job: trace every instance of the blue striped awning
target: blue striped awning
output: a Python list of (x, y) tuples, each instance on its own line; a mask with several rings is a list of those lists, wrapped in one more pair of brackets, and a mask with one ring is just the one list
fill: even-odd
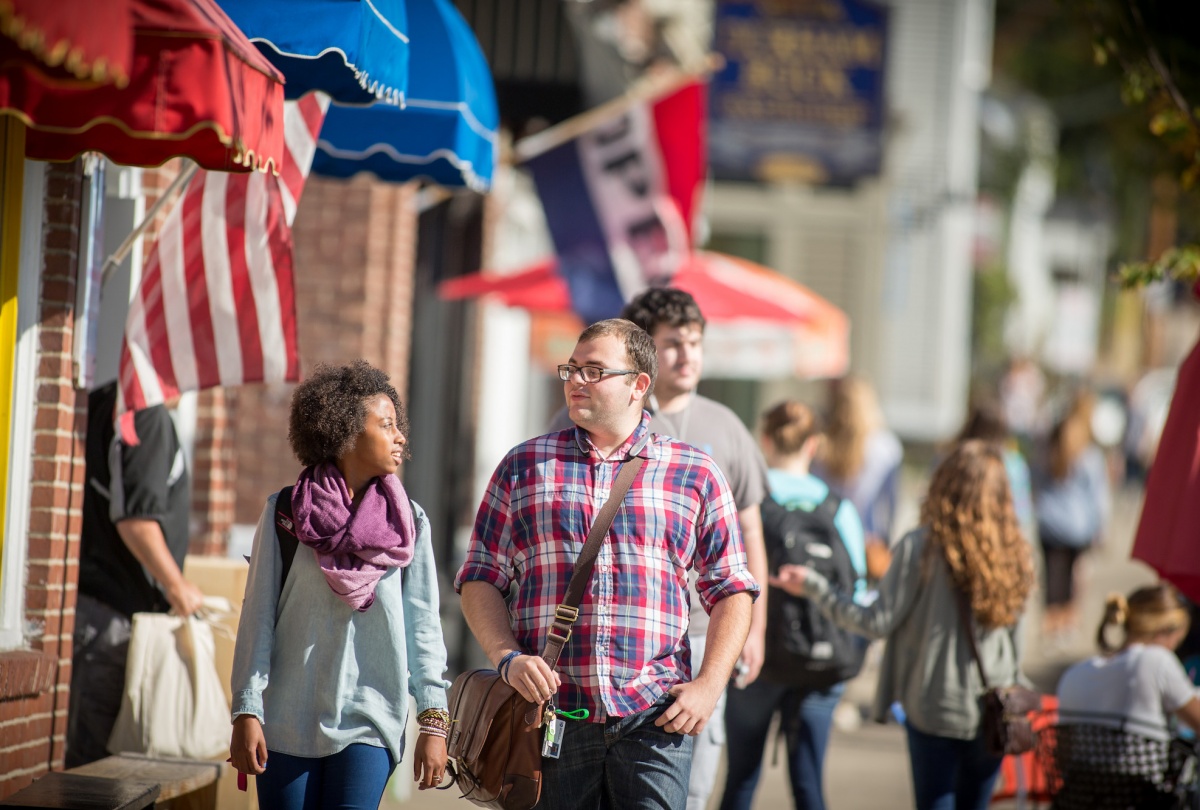
[[(219, 0), (222, 8), (286, 78), (285, 95), (294, 100), (315, 89), (327, 93), (338, 103), (367, 104), (379, 101), (395, 105), (403, 104), (409, 81), (410, 38), (406, 0)], [(410, 0), (422, 4), (430, 0)]]
[(464, 186), (481, 191), (489, 189), (497, 156), (499, 116), (491, 74), (474, 33), (450, 0), (408, 0), (407, 9), (411, 42), (409, 91), (404, 109), (378, 102), (365, 107), (332, 104), (320, 134), (312, 169), (313, 174), (345, 178), (366, 170), (387, 181), (401, 182), (422, 177), (445, 186)]

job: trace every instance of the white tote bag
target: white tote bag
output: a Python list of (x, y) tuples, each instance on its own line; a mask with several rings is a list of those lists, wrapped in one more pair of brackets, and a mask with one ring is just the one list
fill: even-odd
[[(113, 753), (134, 752), (160, 757), (210, 759), (227, 754), (231, 731), (230, 709), (214, 663), (214, 643), (211, 613), (202, 612), (187, 618), (161, 613), (138, 613), (133, 616), (124, 694), (120, 711), (108, 743), (108, 750)], [(228, 600), (220, 600), (228, 612)], [(206, 597), (206, 606), (216, 601)]]

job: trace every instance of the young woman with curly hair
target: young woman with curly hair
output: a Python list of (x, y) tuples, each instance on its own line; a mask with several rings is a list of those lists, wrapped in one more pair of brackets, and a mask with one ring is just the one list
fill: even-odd
[[(415, 744), (414, 775), (423, 790), (438, 785), (447, 765), (446, 654), (441, 633), (437, 579), (428, 521), (422, 509), (410, 501), (396, 474), (407, 455), (408, 424), (403, 406), (385, 374), (361, 360), (342, 367), (320, 366), (293, 394), (288, 439), (304, 468), (291, 491), (291, 520), (276, 511), (278, 492), (269, 496), (256, 533), (234, 656), (231, 761), (238, 772), (254, 775), (261, 807), (309, 810), (322, 807), (377, 808), (389, 777), (402, 756), (409, 694), (416, 700), (420, 733)], [(278, 531), (293, 532), (298, 543), (286, 580)]]
[[(887, 639), (874, 710), (877, 721), (885, 721), (889, 705), (898, 700), (905, 710), (915, 801), (918, 810), (984, 810), (988, 805), (1001, 760), (989, 755), (980, 736), (980, 697), (988, 686), (1009, 686), (1021, 679), (1019, 622), (1033, 583), (1031, 553), (1014, 513), (1001, 447), (973, 439), (957, 445), (936, 470), (921, 510), (921, 525), (893, 546), (893, 562), (879, 585), (879, 598), (868, 607), (856, 603), (850, 594), (836, 592), (819, 573), (799, 566), (783, 566), (770, 583), (811, 599), (840, 625), (871, 637)], [(967, 633), (974, 633), (991, 683), (982, 685), (971, 655)], [(963, 592), (973, 613), (972, 627), (962, 627), (956, 602)]]

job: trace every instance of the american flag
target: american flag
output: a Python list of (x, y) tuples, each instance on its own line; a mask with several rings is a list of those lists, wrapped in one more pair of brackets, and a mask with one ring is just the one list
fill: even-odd
[(124, 441), (137, 444), (132, 412), (167, 401), (182, 392), (254, 382), (294, 381), (299, 378), (293, 275), (291, 227), (328, 104), (326, 95), (312, 93), (285, 105), (285, 154), (278, 176), (268, 173), (231, 174), (198, 170), (171, 211), (149, 255), (127, 319), (119, 370), (118, 420)]

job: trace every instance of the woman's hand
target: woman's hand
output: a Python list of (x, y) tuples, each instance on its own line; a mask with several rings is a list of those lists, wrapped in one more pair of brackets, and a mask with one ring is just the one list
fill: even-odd
[(809, 571), (808, 567), (792, 564), (785, 564), (780, 566), (778, 573), (769, 576), (769, 584), (783, 590), (794, 597), (805, 597), (805, 585)]
[(418, 789), (422, 790), (439, 787), (445, 772), (448, 758), (445, 738), (436, 735), (420, 734), (417, 740), (413, 765), (414, 769), (414, 780), (419, 783)]
[(230, 762), (238, 772), (250, 775), (261, 775), (266, 769), (268, 753), (261, 724), (254, 715), (242, 714), (234, 720), (230, 749)]

